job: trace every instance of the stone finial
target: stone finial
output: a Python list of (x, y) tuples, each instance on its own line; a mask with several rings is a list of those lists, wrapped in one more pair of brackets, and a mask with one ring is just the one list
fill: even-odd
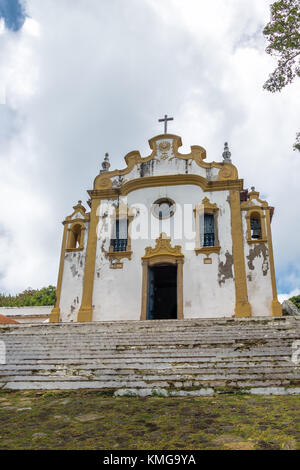
[(102, 167), (103, 169), (99, 172), (102, 173), (108, 171), (109, 171), (110, 165), (111, 167), (109, 160), (109, 154), (107, 153), (106, 152), (105, 157), (102, 163)]
[(80, 200), (78, 200), (78, 203), (74, 206), (73, 207), (74, 210), (77, 211), (82, 212), (86, 212), (86, 210), (82, 204), (82, 201)]
[(231, 163), (231, 152), (229, 151), (229, 147), (227, 142), (225, 142), (224, 147), (223, 157), (224, 163)]

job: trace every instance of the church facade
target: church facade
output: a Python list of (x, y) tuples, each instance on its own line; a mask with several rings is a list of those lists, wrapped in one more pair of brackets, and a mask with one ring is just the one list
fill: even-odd
[(75, 322), (198, 318), (280, 316), (282, 312), (277, 296), (271, 229), (273, 210), (254, 188), (249, 192), (243, 188), (243, 180), (239, 179), (237, 168), (231, 163), (231, 155), (226, 143), (221, 162), (206, 162), (206, 150), (200, 146), (192, 146), (189, 154), (180, 153), (181, 140), (179, 136), (164, 133), (149, 140), (151, 154), (143, 158), (137, 150), (125, 155), (126, 169), (111, 171), (108, 154), (89, 194), (89, 212), (79, 200), (72, 214), (65, 218), (57, 288), (57, 301), (50, 317), (50, 322)]

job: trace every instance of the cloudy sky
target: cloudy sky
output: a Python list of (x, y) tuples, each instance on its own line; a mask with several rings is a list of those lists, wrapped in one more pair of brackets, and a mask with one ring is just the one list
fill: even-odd
[(296, 132), (300, 130), (299, 108), (300, 80), (276, 95), (263, 90), (263, 84), (276, 63), (265, 51), (266, 44), (261, 31), (269, 19), (269, 0), (125, 0), (0, 0), (0, 202), (0, 292), (18, 292), (29, 286), (36, 288), (56, 283), (62, 232), (61, 222), (79, 199), (85, 201), (106, 152), (110, 153), (113, 168), (124, 167), (123, 156), (130, 151), (138, 148), (145, 157), (149, 152), (148, 139), (163, 131), (157, 119), (167, 113), (175, 118), (168, 130), (182, 137), (185, 152), (191, 145), (198, 144), (207, 148), (208, 160), (221, 160), (224, 141), (229, 141), (233, 159), (247, 188), (254, 185), (276, 210), (273, 222), (273, 237), (279, 294), (285, 295), (300, 293), (299, 192), (300, 154), (292, 150)]

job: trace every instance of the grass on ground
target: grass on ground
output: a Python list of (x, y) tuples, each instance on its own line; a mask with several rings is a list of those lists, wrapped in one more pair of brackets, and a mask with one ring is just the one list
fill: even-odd
[(264, 449), (280, 449), (287, 450), (300, 449), (300, 396), (270, 396), (219, 395), (214, 397), (180, 398), (152, 397), (148, 398), (124, 397), (115, 398), (96, 391), (75, 391), (69, 392), (25, 391), (17, 392), (0, 390), (0, 449), (61, 449), (134, 450), (179, 450), (230, 449), (237, 450)]

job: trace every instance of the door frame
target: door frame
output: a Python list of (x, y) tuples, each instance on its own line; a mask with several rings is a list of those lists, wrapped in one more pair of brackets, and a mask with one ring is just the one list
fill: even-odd
[(147, 320), (148, 290), (148, 268), (157, 265), (167, 265), (165, 264), (177, 265), (177, 319), (183, 319), (183, 270), (184, 256), (181, 252), (181, 247), (179, 246), (171, 247), (170, 240), (163, 232), (157, 240), (155, 248), (147, 247), (145, 256), (142, 259), (142, 290), (141, 313), (140, 320)]

